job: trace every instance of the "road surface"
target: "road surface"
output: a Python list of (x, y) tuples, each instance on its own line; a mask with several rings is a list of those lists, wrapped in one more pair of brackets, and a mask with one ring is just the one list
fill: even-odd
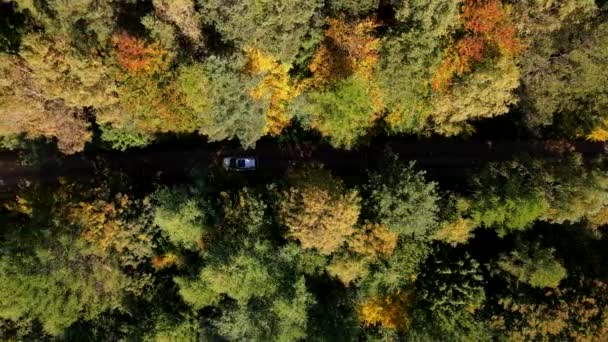
[(238, 148), (226, 148), (219, 144), (204, 143), (197, 146), (153, 145), (143, 149), (124, 152), (108, 151), (89, 152), (82, 154), (57, 158), (50, 157), (34, 165), (22, 165), (19, 161), (19, 151), (0, 151), (0, 197), (10, 196), (21, 183), (28, 182), (50, 183), (61, 177), (86, 180), (93, 175), (101, 162), (109, 167), (123, 169), (136, 176), (139, 172), (175, 175), (187, 173), (195, 165), (214, 166), (221, 162), (222, 156), (239, 155), (252, 155), (258, 158), (261, 171), (283, 173), (291, 164), (307, 162), (318, 162), (341, 175), (351, 173), (362, 173), (378, 164), (388, 151), (398, 154), (403, 161), (415, 160), (419, 166), (438, 178), (458, 178), (489, 161), (509, 160), (516, 155), (524, 153), (539, 158), (559, 160), (567, 153), (578, 151), (587, 160), (604, 155), (607, 147), (603, 143), (547, 141), (440, 141), (424, 140), (420, 141), (394, 140), (382, 144), (350, 151), (334, 149), (327, 145), (299, 144), (279, 145), (275, 143), (258, 144), (255, 149), (244, 151)]

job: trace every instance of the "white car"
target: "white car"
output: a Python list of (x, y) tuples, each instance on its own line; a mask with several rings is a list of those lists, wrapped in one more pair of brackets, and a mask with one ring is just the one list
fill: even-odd
[(248, 171), (255, 170), (258, 165), (257, 158), (253, 157), (224, 157), (223, 160), (223, 165), (226, 170), (233, 171)]

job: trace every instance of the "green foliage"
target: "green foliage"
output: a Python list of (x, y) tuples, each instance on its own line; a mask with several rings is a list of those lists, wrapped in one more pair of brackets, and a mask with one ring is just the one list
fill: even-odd
[(378, 83), (381, 89), (382, 99), (389, 113), (385, 120), (394, 132), (417, 132), (421, 130), (432, 109), (430, 82), (434, 71), (441, 62), (443, 51), (451, 35), (461, 24), (459, 20), (459, 9), (460, 1), (397, 1), (395, 17), (402, 22), (402, 29), (392, 32), (381, 40), (377, 73)]
[(241, 46), (258, 49), (276, 58), (280, 61), (289, 64), (293, 63), (300, 53), (306, 54), (311, 52), (312, 43), (317, 39), (318, 31), (321, 21), (318, 17), (322, 2), (318, 0), (281, 0), (277, 1), (265, 0), (240, 0), (227, 3), (221, 0), (212, 0), (210, 1), (200, 1), (201, 10), (205, 15), (204, 19), (215, 25), (218, 30), (226, 39), (233, 40)]
[(360, 285), (361, 291), (369, 296), (374, 296), (379, 294), (384, 295), (388, 293), (394, 293), (406, 286), (413, 284), (416, 279), (422, 264), (427, 258), (431, 251), (429, 244), (423, 241), (416, 240), (409, 238), (402, 238), (392, 255), (383, 262), (376, 265), (366, 278), (363, 279)]
[(78, 0), (67, 2), (60, 0), (50, 0), (42, 2), (30, 0), (17, 0), (18, 9), (25, 11), (35, 19), (39, 23), (44, 26), (46, 32), (50, 35), (68, 37), (73, 45), (84, 51), (93, 48), (98, 48), (104, 44), (109, 38), (115, 25), (113, 20), (115, 5), (111, 2), (88, 0)]
[(198, 115), (202, 115), (207, 114), (210, 101), (206, 93), (206, 92), (209, 87), (209, 81), (206, 75), (205, 66), (200, 64), (194, 64), (181, 67), (179, 75), (176, 82), (178, 89), (184, 96), (184, 103), (193, 111)]
[(593, 165), (583, 165), (580, 154), (572, 154), (561, 159), (560, 162), (536, 160), (525, 158), (501, 164), (491, 164), (473, 181), (475, 189), (470, 215), (476, 223), (495, 228), (502, 234), (515, 230), (527, 229), (536, 219), (559, 223), (567, 221), (576, 222), (587, 216), (591, 216), (599, 212), (608, 200), (608, 191), (606, 187), (606, 175)]
[[(528, 87), (533, 113), (537, 113), (541, 120), (547, 123), (551, 123), (551, 115), (556, 116), (559, 124), (569, 136), (585, 135), (589, 134), (597, 127), (606, 128), (606, 118), (605, 114), (608, 107), (608, 96), (603, 85), (608, 75), (604, 66), (608, 61), (608, 40), (605, 36), (608, 32), (608, 24), (597, 24), (585, 39), (585, 43), (575, 45), (568, 53), (553, 61), (543, 73), (543, 77), (529, 80)], [(580, 113), (586, 113), (581, 117)]]
[(230, 339), (240, 339), (294, 341), (304, 338), (308, 320), (308, 307), (314, 303), (314, 299), (307, 289), (303, 278), (294, 273), (293, 253), (277, 253), (277, 247), (266, 233), (268, 222), (265, 218), (265, 204), (246, 189), (235, 195), (224, 194), (224, 211), (218, 231), (210, 231), (207, 241), (212, 245), (204, 254), (205, 266), (195, 278), (177, 277), (175, 280), (179, 287), (179, 292), (186, 303), (197, 309), (213, 306), (219, 308), (222, 313), (221, 318), (211, 322), (214, 328), (211, 333)]
[[(205, 67), (208, 80), (209, 87), (206, 92), (210, 102), (209, 113), (203, 117), (199, 130), (213, 141), (237, 138), (244, 147), (251, 147), (264, 134), (265, 116), (270, 100), (266, 98), (258, 99), (253, 99), (250, 92), (256, 83), (255, 79), (241, 73), (234, 65), (239, 65), (239, 60), (228, 60), (212, 57), (207, 62)], [(188, 89), (189, 76), (183, 76), (182, 81), (182, 89)], [(193, 97), (187, 98), (191, 105), (200, 106), (200, 100)], [(191, 92), (187, 90), (186, 95)]]
[(352, 76), (335, 84), (328, 89), (310, 92), (306, 97), (305, 103), (302, 108), (303, 121), (312, 127), (320, 131), (322, 135), (328, 137), (332, 145), (349, 149), (354, 146), (358, 138), (364, 135), (373, 124), (376, 108), (370, 90), (365, 81), (356, 76)]
[(170, 24), (159, 20), (156, 16), (149, 15), (142, 18), (141, 23), (146, 29), (150, 31), (150, 36), (154, 41), (159, 43), (163, 49), (170, 51), (174, 50), (176, 47), (176, 35), (175, 28)]
[(518, 281), (526, 283), (534, 287), (544, 288), (548, 287), (553, 288), (557, 287), (562, 280), (566, 277), (567, 273), (566, 269), (555, 259), (554, 254), (555, 250), (551, 248), (543, 248), (538, 243), (529, 245), (525, 244), (520, 246), (515, 250), (506, 255), (502, 256), (498, 263), (499, 267), (504, 271), (516, 277)]
[[(522, 81), (525, 93), (522, 97), (527, 124), (532, 127), (551, 124), (556, 120), (564, 119), (570, 124), (576, 125), (568, 127), (571, 134), (581, 133), (576, 126), (582, 126), (582, 132), (588, 131), (590, 127), (601, 115), (601, 109), (605, 104), (605, 96), (602, 97), (601, 78), (605, 71), (599, 69), (603, 57), (605, 61), (605, 40), (601, 32), (607, 28), (593, 23), (597, 12), (597, 6), (594, 1), (562, 0), (549, 7), (540, 0), (519, 1), (513, 8), (518, 18), (517, 24), (525, 39), (530, 46), (521, 58), (523, 73)], [(574, 123), (572, 116), (576, 116), (578, 122)], [(583, 39), (588, 41), (581, 45)], [(593, 96), (596, 100), (590, 101)]]
[(440, 254), (432, 258), (426, 266), (417, 282), (417, 297), (421, 307), (416, 314), (415, 330), (427, 330), (427, 333), (436, 338), (442, 335), (445, 340), (457, 341), (480, 340), (490, 340), (489, 333), (481, 321), (477, 319), (475, 315), (482, 305), (485, 299), (484, 280), (479, 262), (467, 255), (451, 260), (445, 260), (447, 255)]
[(173, 189), (161, 188), (153, 195), (153, 199), (158, 203), (153, 213), (154, 222), (168, 238), (172, 242), (183, 247), (193, 249), (200, 243), (204, 230), (204, 224), (205, 214), (201, 208), (202, 203), (193, 199), (191, 194), (183, 189)]
[(307, 312), (310, 305), (314, 303), (313, 297), (307, 290), (304, 278), (299, 278), (294, 287), (294, 295), (290, 298), (282, 298), (273, 303), (272, 310), (279, 318), (277, 341), (296, 341), (306, 337), (307, 317)]
[(374, 11), (378, 8), (379, 4), (379, 0), (332, 0), (328, 2), (328, 3), (333, 12), (338, 13), (342, 12), (353, 15), (364, 15)]
[(0, 314), (3, 318), (16, 320), (22, 317), (38, 318), (42, 323), (45, 331), (53, 335), (60, 335), (64, 329), (79, 319), (91, 319), (107, 310), (121, 309), (123, 296), (143, 285), (134, 282), (121, 272), (117, 266), (86, 254), (82, 250), (85, 246), (73, 242), (68, 236), (58, 237), (66, 245), (58, 245), (52, 250), (40, 246), (35, 252), (37, 256), (23, 257), (19, 260), (2, 259), (0, 275), (2, 293), (11, 293), (13, 296), (4, 296), (0, 303)]
[(437, 202), (439, 198), (436, 189), (437, 183), (425, 181), (425, 172), (415, 171), (413, 162), (406, 166), (399, 162), (396, 155), (392, 155), (384, 167), (382, 174), (371, 174), (369, 187), (370, 195), (368, 206), (373, 209), (377, 218), (390, 229), (400, 234), (412, 236), (418, 239), (427, 239), (437, 226), (437, 217), (439, 209)]
[(273, 283), (270, 272), (267, 267), (258, 260), (245, 254), (235, 256), (227, 264), (205, 267), (200, 274), (196, 282), (190, 283), (181, 278), (175, 279), (180, 287), (180, 293), (185, 301), (197, 309), (203, 308), (207, 306), (218, 304), (223, 294), (244, 305), (251, 299), (255, 297), (264, 297), (273, 295), (276, 291), (276, 285)]
[(154, 139), (154, 137), (138, 130), (132, 127), (115, 127), (109, 124), (105, 124), (100, 127), (101, 131), (101, 140), (110, 144), (112, 148), (121, 151), (125, 151), (130, 148), (137, 147), (143, 147), (149, 145)]
[(177, 322), (173, 322), (175, 318), (167, 315), (159, 315), (154, 322), (154, 328), (145, 335), (143, 340), (147, 342), (156, 342), (185, 341), (191, 342), (199, 340), (199, 327), (194, 317), (185, 317), (181, 320)]
[(22, 140), (19, 135), (8, 135), (6, 136), (0, 136), (0, 148), (8, 150), (12, 150), (21, 147), (23, 144)]
[(308, 307), (314, 302), (306, 289), (303, 278), (296, 281), (290, 297), (277, 298), (269, 307), (262, 302), (253, 303), (248, 307), (240, 306), (227, 314), (216, 324), (220, 335), (226, 338), (237, 340), (262, 340), (285, 341), (298, 341), (306, 336)]
[[(132, 274), (122, 271), (126, 267), (135, 268), (142, 264), (151, 254), (153, 243), (141, 217), (130, 207), (132, 203), (125, 197), (117, 197), (115, 202), (105, 201), (103, 189), (78, 193), (78, 189), (66, 184), (63, 190), (43, 196), (28, 194), (11, 208), (16, 214), (21, 213), (27, 215), (12, 222), (11, 229), (2, 232), (2, 246), (3, 254), (0, 258), (0, 291), (11, 296), (0, 296), (0, 317), (11, 320), (34, 319), (41, 322), (45, 332), (60, 336), (67, 327), (79, 320), (91, 320), (103, 313), (112, 310), (125, 311), (127, 297), (143, 295), (143, 289), (150, 284), (149, 276), (144, 272)], [(82, 202), (89, 196), (94, 196), (91, 202)], [(144, 208), (143, 203), (138, 203), (139, 208)]]
[(503, 234), (509, 231), (526, 229), (536, 220), (540, 218), (547, 210), (549, 205), (544, 197), (542, 193), (527, 184), (524, 176), (512, 172), (503, 185), (499, 185), (501, 182), (494, 182), (491, 189), (486, 188), (482, 190), (477, 194), (472, 215), (473, 220), (487, 227), (495, 227)]

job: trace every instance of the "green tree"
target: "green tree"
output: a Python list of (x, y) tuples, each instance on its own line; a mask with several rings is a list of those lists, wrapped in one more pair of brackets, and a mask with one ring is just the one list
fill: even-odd
[(556, 288), (567, 275), (566, 269), (555, 259), (554, 254), (555, 250), (551, 248), (544, 248), (537, 244), (522, 244), (507, 255), (502, 255), (498, 262), (499, 268), (517, 278), (518, 281), (526, 283), (534, 287), (544, 288), (548, 287), (552, 288)]
[(261, 261), (252, 256), (243, 253), (235, 256), (229, 260), (225, 264), (209, 265), (202, 270), (196, 282), (188, 282), (179, 278), (178, 277), (177, 282), (180, 287), (180, 293), (184, 300), (196, 309), (200, 309), (208, 306), (217, 305), (224, 294), (245, 306), (253, 297), (266, 297), (274, 295), (277, 290), (276, 285), (273, 281), (271, 273), (267, 266), (261, 263)]
[(41, 321), (46, 332), (53, 335), (60, 335), (63, 330), (79, 319), (91, 319), (105, 311), (125, 309), (123, 301), (126, 296), (140, 294), (146, 283), (132, 279), (121, 272), (119, 264), (86, 253), (87, 246), (69, 236), (52, 236), (54, 245), (44, 245), (39, 243), (34, 256), (15, 258), (2, 257), (0, 276), (2, 280), (1, 292), (13, 294), (9, 297), (4, 296), (0, 303), (0, 315), (6, 319), (18, 320), (24, 317), (34, 318)]
[(606, 176), (596, 163), (584, 165), (580, 154), (573, 153), (560, 157), (560, 161), (542, 160), (525, 157), (499, 164), (491, 163), (473, 181), (474, 192), (470, 209), (471, 218), (478, 224), (496, 228), (503, 234), (509, 231), (527, 229), (534, 220), (541, 220), (558, 223), (567, 221), (575, 222), (598, 213), (607, 201)]
[(180, 341), (186, 341), (190, 342), (199, 340), (200, 330), (198, 323), (193, 316), (187, 316), (176, 322), (176, 317), (168, 314), (162, 314), (155, 318), (154, 326), (152, 330), (146, 332), (143, 340), (147, 342), (167, 342), (179, 340)]
[(315, 43), (320, 35), (318, 31), (322, 23), (319, 13), (323, 3), (318, 0), (309, 1), (305, 0), (284, 0), (276, 1), (264, 0), (260, 1), (240, 0), (228, 3), (220, 0), (212, 0), (210, 1), (200, 1), (201, 12), (205, 14), (204, 19), (213, 24), (225, 38), (236, 42), (239, 46), (254, 48), (272, 56), (282, 62), (290, 64), (296, 61), (296, 57), (305, 57), (310, 54)]
[(43, 2), (28, 0), (16, 0), (18, 8), (26, 12), (45, 28), (45, 32), (52, 37), (59, 36), (69, 39), (70, 45), (74, 46), (83, 51), (98, 48), (103, 48), (110, 36), (115, 26), (115, 12), (116, 4), (112, 2), (89, 0), (76, 0), (68, 3), (60, 0), (50, 0)]
[(533, 222), (541, 217), (549, 209), (549, 204), (542, 190), (532, 184), (523, 166), (516, 163), (505, 163), (498, 170), (491, 166), (489, 173), (483, 174), (478, 181), (478, 189), (473, 196), (473, 204), (471, 210), (472, 219), (478, 224), (495, 228), (502, 234), (515, 230), (522, 230), (530, 227)]
[(426, 239), (436, 229), (439, 209), (437, 202), (439, 198), (437, 191), (437, 184), (433, 182), (426, 182), (424, 171), (415, 171), (413, 162), (406, 166), (401, 163), (396, 155), (392, 155), (383, 166), (384, 170), (380, 173), (371, 175), (368, 187), (369, 195), (367, 206), (385, 226), (397, 233), (412, 236), (418, 239)]
[(175, 189), (161, 188), (154, 193), (153, 198), (158, 204), (153, 211), (154, 222), (168, 238), (172, 242), (186, 248), (195, 249), (202, 242), (204, 231), (204, 221), (206, 214), (203, 210), (206, 204), (194, 199), (199, 196), (190, 193), (184, 189)]
[(306, 331), (308, 319), (308, 308), (314, 301), (305, 286), (304, 279), (295, 273), (292, 265), (293, 259), (289, 253), (277, 253), (278, 247), (271, 238), (268, 229), (269, 221), (266, 217), (266, 205), (255, 195), (246, 189), (236, 194), (222, 194), (223, 213), (217, 226), (210, 227), (203, 260), (204, 265), (201, 271), (193, 277), (176, 277), (175, 280), (179, 287), (179, 292), (184, 301), (196, 309), (212, 306), (221, 310), (221, 318), (208, 321), (212, 327), (211, 334), (230, 339), (243, 339), (293, 341), (301, 339)]
[[(578, 122), (571, 129), (570, 134), (577, 134), (576, 127), (581, 127), (588, 132), (589, 126), (602, 113), (597, 111), (604, 103), (598, 81), (602, 74), (602, 70), (597, 69), (603, 53), (601, 33), (605, 28), (593, 28), (598, 9), (595, 1), (587, 0), (580, 1), (570, 0), (556, 1), (551, 7), (539, 0), (528, 0), (515, 3), (513, 10), (518, 19), (516, 25), (528, 47), (521, 56), (523, 93), (522, 104), (525, 111), (527, 124), (533, 128), (554, 123), (554, 118), (558, 121), (576, 115)], [(601, 102), (588, 101), (593, 96), (597, 97)], [(585, 40), (589, 44), (580, 44)], [(586, 113), (582, 118), (579, 113)]]
[(307, 312), (309, 307), (314, 301), (305, 286), (304, 279), (299, 278), (287, 296), (278, 298), (268, 305), (267, 301), (251, 303), (249, 307), (239, 306), (229, 311), (215, 324), (220, 335), (226, 338), (238, 340), (298, 341), (306, 337), (306, 331), (308, 323)]
[(379, 4), (379, 0), (332, 0), (328, 2), (329, 7), (333, 12), (337, 14), (343, 12), (351, 15), (358, 16), (368, 14), (374, 12), (378, 9)]
[(414, 314), (413, 332), (425, 334), (433, 339), (439, 338), (450, 341), (467, 341), (471, 340), (484, 341), (491, 341), (489, 331), (482, 321), (476, 316), (486, 298), (484, 286), (485, 282), (479, 262), (467, 255), (455, 258), (447, 253), (439, 253), (432, 257), (426, 265), (416, 283), (418, 307)]
[(211, 101), (206, 92), (210, 87), (209, 82), (210, 82), (205, 69), (205, 65), (201, 64), (192, 64), (180, 66), (179, 75), (176, 81), (178, 90), (183, 96), (184, 104), (190, 108), (197, 116), (202, 117), (208, 114), (210, 103)]
[(308, 93), (301, 108), (300, 118), (311, 127), (320, 131), (322, 135), (328, 137), (332, 145), (349, 149), (354, 146), (358, 138), (364, 135), (373, 124), (378, 109), (374, 102), (373, 94), (365, 81), (356, 76), (352, 76), (333, 85), (326, 89)]
[[(569, 47), (567, 51), (560, 54), (559, 58), (551, 59), (543, 69), (530, 71), (530, 76), (526, 78), (527, 104), (530, 108), (529, 121), (533, 123), (549, 124), (556, 120), (557, 127), (562, 129), (567, 136), (586, 136), (591, 135), (591, 139), (606, 141), (607, 120), (605, 114), (608, 103), (608, 96), (603, 85), (604, 81), (608, 75), (604, 67), (608, 61), (608, 40), (605, 35), (608, 31), (608, 24), (598, 23), (585, 35), (578, 37), (572, 38), (576, 43)], [(536, 78), (532, 75), (543, 75)]]
[(122, 312), (128, 311), (127, 298), (143, 295), (144, 288), (150, 284), (150, 277), (144, 272), (126, 272), (125, 269), (134, 269), (143, 264), (152, 253), (153, 243), (146, 219), (138, 214), (138, 208), (144, 208), (143, 203), (135, 203), (123, 196), (118, 196), (113, 201), (103, 189), (86, 190), (66, 184), (63, 189), (49, 193), (47, 189), (28, 189), (18, 201), (9, 206), (12, 213), (10, 219), (12, 229), (2, 232), (2, 255), (0, 259), (0, 291), (11, 296), (0, 296), (0, 318), (11, 320), (37, 320), (42, 323), (44, 331), (52, 335), (61, 335), (65, 329), (80, 319), (91, 320), (108, 311), (115, 310)]
[(359, 283), (360, 292), (363, 297), (385, 296), (385, 295), (398, 292), (404, 288), (413, 285), (422, 268), (424, 262), (430, 254), (431, 250), (429, 243), (425, 241), (416, 240), (408, 237), (401, 237), (396, 247), (391, 255), (384, 260), (373, 265), (370, 269), (371, 271)]
[(399, 29), (392, 30), (381, 40), (378, 65), (376, 69), (376, 77), (381, 90), (382, 100), (387, 109), (388, 113), (385, 119), (391, 129), (396, 132), (417, 132), (423, 129), (425, 121), (432, 109), (431, 95), (432, 91), (430, 83), (435, 69), (440, 65), (444, 50), (449, 42), (453, 33), (462, 25), (459, 19), (459, 11), (460, 1), (395, 1), (395, 18), (400, 21)]
[[(238, 138), (243, 146), (250, 147), (263, 135), (266, 124), (265, 117), (269, 104), (269, 98), (262, 98), (254, 99), (250, 92), (256, 84), (256, 80), (242, 73), (241, 70), (244, 66), (241, 61), (233, 59), (226, 60), (211, 56), (207, 61), (205, 66), (207, 78), (201, 79), (210, 86), (206, 91), (210, 102), (208, 114), (203, 116), (199, 131), (213, 141)], [(199, 101), (185, 92), (190, 105), (198, 105), (193, 101)], [(188, 86), (184, 84), (188, 80), (185, 75), (182, 82), (182, 89)]]

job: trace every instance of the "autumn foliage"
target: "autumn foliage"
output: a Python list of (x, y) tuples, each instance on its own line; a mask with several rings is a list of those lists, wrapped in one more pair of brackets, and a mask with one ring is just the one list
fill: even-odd
[(348, 245), (349, 249), (356, 253), (375, 259), (381, 257), (387, 257), (392, 254), (397, 245), (398, 239), (398, 234), (390, 230), (383, 225), (374, 223), (367, 223), (348, 239)]
[(291, 82), (289, 75), (290, 66), (279, 62), (271, 56), (265, 54), (259, 50), (251, 48), (246, 48), (245, 53), (248, 59), (247, 70), (250, 74), (263, 76), (258, 84), (251, 92), (251, 96), (255, 99), (261, 99), (268, 98), (270, 102), (269, 107), (266, 113), (266, 125), (264, 129), (264, 133), (273, 136), (279, 135), (285, 127), (290, 124), (291, 118), (286, 109), (287, 104), (299, 93)]
[(368, 299), (362, 302), (359, 306), (359, 318), (364, 326), (372, 326), (379, 325), (391, 329), (406, 330), (410, 324), (410, 318), (408, 312), (412, 304), (413, 293), (410, 291), (405, 291), (400, 293), (386, 296), (387, 297), (377, 297)]
[(152, 254), (149, 248), (152, 238), (146, 231), (142, 222), (127, 219), (130, 212), (137, 203), (129, 199), (128, 196), (119, 194), (111, 201), (100, 199), (91, 202), (83, 201), (69, 205), (65, 208), (67, 217), (82, 228), (81, 237), (95, 247), (99, 256), (105, 256), (115, 252), (126, 259), (136, 250), (144, 255)]
[(564, 340), (585, 342), (590, 341), (605, 341), (608, 336), (608, 320), (605, 313), (608, 308), (606, 295), (608, 287), (605, 283), (597, 280), (580, 280), (578, 291), (573, 288), (557, 289), (549, 291), (545, 293), (546, 300), (541, 302), (523, 302), (511, 297), (500, 299), (499, 303), (509, 315), (493, 317), (494, 328), (505, 333), (512, 341), (549, 340), (562, 338)]
[(168, 268), (175, 265), (180, 265), (181, 261), (179, 256), (173, 253), (163, 253), (165, 254), (158, 255), (153, 257), (151, 261), (152, 267), (153, 267), (157, 270)]
[(116, 59), (121, 68), (131, 73), (147, 73), (166, 69), (167, 64), (165, 58), (167, 53), (157, 44), (147, 44), (143, 41), (128, 34), (123, 32), (115, 35), (112, 38), (116, 53)]
[(447, 88), (455, 76), (462, 76), (472, 71), (475, 65), (499, 54), (510, 56), (517, 54), (522, 49), (522, 45), (517, 36), (516, 30), (511, 19), (509, 6), (503, 5), (499, 0), (467, 0), (463, 7), (461, 17), (465, 31), (465, 36), (458, 40), (449, 51), (433, 77), (432, 86), (434, 90), (443, 90)]
[(374, 65), (378, 62), (378, 51), (379, 39), (373, 36), (373, 30), (379, 25), (375, 19), (370, 18), (357, 22), (348, 22), (341, 18), (329, 20), (329, 27), (325, 32), (325, 38), (315, 53), (309, 66), (313, 76), (306, 85), (314, 87), (319, 87), (355, 74), (365, 79), (370, 79)]
[(357, 191), (345, 189), (340, 181), (332, 177), (330, 173), (320, 168), (310, 168), (294, 172), (290, 176), (293, 180), (294, 185), (283, 191), (278, 206), (279, 218), (288, 229), (288, 237), (300, 242), (301, 246), (306, 249), (316, 249), (323, 254), (329, 255), (339, 249), (345, 242), (347, 238), (355, 232), (354, 227), (359, 217), (360, 211), (360, 199)]

